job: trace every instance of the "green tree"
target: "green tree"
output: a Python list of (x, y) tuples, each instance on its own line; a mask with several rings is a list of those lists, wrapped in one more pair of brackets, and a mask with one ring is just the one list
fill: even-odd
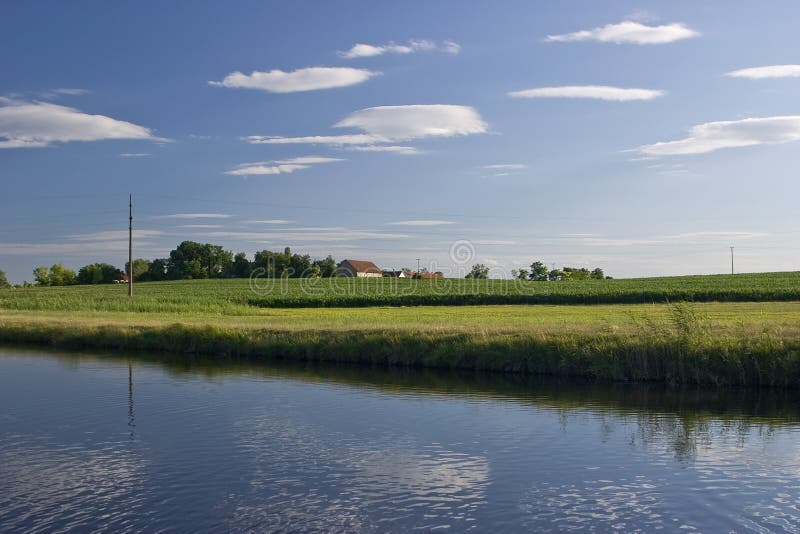
[(602, 269), (600, 268), (595, 268), (590, 274), (590, 278), (593, 279), (597, 280), (601, 280), (605, 279), (605, 275)]
[(325, 258), (320, 260), (316, 260), (312, 263), (312, 267), (315, 266), (319, 267), (319, 276), (325, 278), (334, 277), (336, 274), (336, 270), (337, 264), (333, 257), (329, 255)]
[(563, 267), (563, 280), (590, 280), (590, 273), (589, 269), (584, 268)]
[(6, 274), (4, 271), (0, 270), (0, 289), (5, 289), (11, 287), (11, 285), (8, 281)]
[[(77, 283), (82, 284), (103, 284), (112, 283), (116, 280), (122, 279), (123, 273), (119, 269), (112, 265), (105, 263), (96, 263), (82, 267), (79, 271), (77, 277)], [(134, 261), (134, 268), (136, 264)]]
[(50, 272), (48, 268), (43, 266), (37, 266), (33, 271), (34, 278), (36, 285), (43, 286), (47, 286), (51, 285), (50, 278)]
[(167, 268), (170, 260), (161, 258), (163, 259), (156, 259), (151, 262), (147, 273), (146, 273), (140, 277), (140, 281), (161, 281), (166, 279), (167, 275)]
[(530, 279), (536, 281), (547, 281), (549, 272), (546, 266), (540, 261), (534, 261), (531, 265)]
[(250, 276), (252, 269), (251, 264), (244, 252), (240, 252), (235, 255), (226, 275), (235, 278), (246, 278)]
[(471, 271), (467, 274), (465, 278), (470, 279), (487, 279), (489, 274), (489, 269), (486, 265), (482, 264), (474, 264), (471, 269)]
[[(150, 261), (143, 259), (139, 258), (133, 260), (133, 270), (134, 280), (140, 280), (142, 276), (149, 272), (150, 266)], [(125, 263), (124, 273), (127, 274), (129, 273), (129, 262)]]
[(554, 269), (548, 272), (548, 279), (551, 281), (561, 281), (563, 278), (563, 271), (559, 269)]
[(66, 268), (60, 262), (49, 268), (42, 266), (35, 268), (33, 272), (36, 284), (40, 286), (62, 286), (77, 284), (77, 277), (74, 271)]
[(528, 270), (524, 268), (522, 268), (518, 270), (516, 269), (512, 269), (511, 271), (512, 277), (513, 279), (522, 280), (528, 280), (530, 274)]

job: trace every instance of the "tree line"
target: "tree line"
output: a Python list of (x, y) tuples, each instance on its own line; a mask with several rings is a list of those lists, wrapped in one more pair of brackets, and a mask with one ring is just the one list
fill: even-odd
[[(303, 278), (336, 276), (337, 264), (331, 255), (323, 259), (312, 260), (311, 256), (292, 253), (290, 248), (286, 247), (283, 252), (264, 250), (257, 252), (251, 262), (244, 252), (234, 253), (218, 245), (184, 241), (169, 253), (169, 257), (150, 260), (138, 258), (133, 260), (133, 276), (135, 281), (153, 281), (221, 278), (247, 278), (257, 271), (260, 276), (268, 278)], [(105, 284), (124, 281), (130, 265), (126, 262), (124, 271), (107, 263), (95, 263), (81, 267), (77, 273), (58, 263), (50, 267), (40, 266), (35, 268), (33, 273), (36, 284), (42, 286), (60, 286), (80, 284)], [(5, 280), (4, 273), (0, 280)]]
[[(596, 268), (591, 271), (585, 268), (578, 268), (565, 266), (560, 269), (554, 268), (550, 270), (540, 261), (535, 261), (530, 265), (530, 269), (523, 268), (519, 269), (513, 269), (511, 272), (513, 279), (520, 280), (543, 281), (595, 280), (610, 279), (600, 267)], [(464, 278), (471, 279), (488, 279), (490, 268), (483, 264), (474, 264), (468, 274)]]

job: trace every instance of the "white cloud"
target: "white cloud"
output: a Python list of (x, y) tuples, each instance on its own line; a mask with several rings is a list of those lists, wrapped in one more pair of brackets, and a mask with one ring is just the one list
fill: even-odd
[(616, 24), (611, 24), (589, 30), (584, 30), (565, 34), (548, 36), (544, 41), (551, 42), (592, 41), (607, 42), (619, 44), (627, 43), (640, 44), (663, 44), (700, 36), (700, 34), (681, 23), (676, 23), (657, 26), (652, 26), (632, 21), (624, 21)]
[(360, 129), (372, 136), (392, 140), (409, 140), (430, 137), (446, 137), (485, 133), (487, 129), (487, 125), (474, 108), (468, 106), (452, 105), (405, 105), (403, 106), (382, 106), (363, 109), (352, 113), (334, 125), (336, 127), (347, 127)]
[(649, 89), (631, 88), (622, 88), (607, 86), (589, 86), (573, 86), (545, 87), (509, 92), (509, 96), (517, 98), (581, 98), (623, 102), (623, 101), (650, 100), (666, 95), (666, 91)]
[(451, 221), (439, 220), (407, 220), (405, 221), (400, 221), (385, 223), (389, 225), (414, 226), (435, 226), (455, 224)]
[(787, 65), (774, 65), (741, 69), (726, 73), (726, 76), (742, 78), (756, 79), (777, 78), (800, 77), (800, 65), (793, 64)]
[(196, 229), (216, 229), (223, 228), (223, 225), (209, 224), (188, 224), (184, 225), (178, 225), (177, 228)]
[(0, 97), (0, 148), (46, 147), (54, 143), (62, 143), (76, 141), (95, 141), (113, 139), (137, 139), (153, 141), (167, 141), (166, 139), (155, 137), (150, 129), (128, 122), (118, 120), (102, 115), (89, 115), (72, 108), (44, 102), (23, 102)]
[(688, 137), (675, 141), (661, 142), (637, 147), (634, 151), (647, 156), (661, 156), (709, 153), (720, 149), (752, 146), (764, 144), (777, 144), (800, 140), (800, 116), (777, 116), (762, 118), (750, 118), (733, 121), (724, 121), (704, 123), (691, 128)]
[(381, 56), (387, 54), (408, 54), (420, 51), (434, 51), (436, 50), (452, 54), (459, 54), (461, 46), (452, 41), (444, 41), (440, 44), (427, 40), (412, 40), (404, 44), (399, 44), (392, 42), (380, 45), (373, 45), (361, 43), (356, 44), (348, 50), (337, 52), (340, 56), (348, 59)]
[(251, 144), (322, 144), (339, 146), (344, 145), (366, 145), (378, 142), (388, 142), (388, 140), (365, 134), (355, 134), (353, 135), (322, 136), (287, 137), (275, 136), (260, 136), (256, 135), (244, 137), (243, 140)]
[(159, 219), (224, 219), (231, 218), (232, 215), (220, 213), (180, 213), (176, 214), (171, 214), (167, 215), (155, 216), (152, 218)]
[(669, 239), (694, 241), (697, 240), (703, 240), (716, 239), (720, 240), (739, 239), (749, 239), (768, 236), (768, 233), (758, 232), (736, 231), (701, 231), (699, 232), (691, 232), (665, 236)]
[(149, 153), (122, 153), (118, 155), (120, 156), (118, 157), (128, 158), (132, 158), (147, 157), (152, 155)]
[(385, 152), (394, 153), (402, 155), (415, 155), (423, 153), (415, 147), (408, 146), (386, 145), (357, 145), (348, 147), (346, 150), (362, 152)]
[[(129, 235), (128, 230), (121, 230), (117, 231), (104, 231), (86, 234), (78, 234), (68, 236), (68, 239), (75, 241), (105, 241), (122, 240), (127, 242)], [(136, 239), (146, 239), (163, 235), (163, 232), (155, 230), (133, 230), (133, 237)]]
[(365, 133), (336, 136), (277, 137), (267, 136), (250, 136), (244, 139), (252, 144), (291, 144), (373, 145), (431, 137), (449, 137), (485, 133), (488, 127), (476, 110), (470, 106), (452, 105), (404, 105), (400, 106), (386, 106), (367, 108), (352, 113), (333, 126), (339, 128), (347, 127), (361, 129)]
[(523, 164), (491, 164), (489, 165), (485, 165), (481, 168), (489, 170), (519, 170), (527, 168), (527, 165)]
[(225, 172), (225, 174), (239, 176), (288, 174), (295, 171), (309, 168), (314, 164), (343, 161), (343, 159), (317, 156), (305, 156), (284, 160), (277, 160), (242, 164), (231, 170)]
[(276, 93), (288, 93), (344, 87), (359, 84), (381, 73), (368, 70), (345, 67), (311, 67), (288, 72), (280, 70), (265, 71), (254, 71), (249, 75), (237, 71), (229, 74), (220, 82), (214, 81), (207, 82), (211, 85), (232, 88), (239, 88), (256, 89)]
[(268, 220), (252, 220), (244, 221), (245, 224), (259, 224), (280, 225), (284, 225), (293, 223), (294, 221), (289, 220), (277, 219), (270, 219)]

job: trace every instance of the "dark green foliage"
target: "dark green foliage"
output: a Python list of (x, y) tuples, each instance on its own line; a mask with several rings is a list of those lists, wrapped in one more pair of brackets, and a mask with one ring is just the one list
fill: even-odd
[[(150, 261), (144, 259), (139, 258), (133, 260), (133, 273), (135, 281), (139, 280), (149, 271), (150, 267)], [(125, 263), (124, 273), (127, 274), (129, 273), (129, 262)]]
[(472, 266), (471, 271), (464, 278), (471, 279), (488, 279), (489, 269), (486, 265), (482, 264), (476, 264)]
[(225, 272), (226, 277), (239, 278), (245, 278), (249, 277), (252, 271), (252, 266), (250, 262), (243, 251), (235, 255), (229, 269)]
[(4, 271), (0, 270), (0, 289), (5, 289), (11, 287), (11, 285), (8, 281), (6, 274)]
[(292, 254), (291, 249), (287, 246), (283, 253), (264, 250), (256, 253), (252, 264), (253, 268), (252, 274), (261, 278), (308, 278), (329, 277), (335, 275), (336, 263), (330, 256), (323, 260), (318, 260), (312, 263), (310, 255)]
[[(123, 280), (123, 272), (114, 266), (106, 263), (97, 263), (85, 266), (80, 269), (77, 276), (77, 283), (82, 284), (107, 284), (112, 283), (116, 280)], [(136, 260), (133, 265), (136, 266)]]
[(202, 244), (190, 241), (183, 241), (175, 250), (171, 251), (167, 271), (167, 277), (171, 279), (196, 279), (221, 277), (225, 271), (230, 269), (230, 265), (233, 261), (232, 252), (224, 250), (223, 246), (208, 244)]
[(547, 281), (549, 272), (547, 268), (541, 261), (536, 261), (531, 264), (531, 271), (529, 276), (531, 280), (536, 281)]

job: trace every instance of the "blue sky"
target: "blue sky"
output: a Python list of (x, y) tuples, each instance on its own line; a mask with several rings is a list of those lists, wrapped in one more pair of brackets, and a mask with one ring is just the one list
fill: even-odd
[(173, 2), (18, 2), (5, 5), (0, 22), (0, 166), (0, 265), (14, 282), (31, 279), (33, 266), (61, 261), (74, 269), (97, 260), (122, 265), (126, 259), (127, 193), (134, 192), (137, 230), (136, 257), (163, 257), (183, 239), (210, 242), (238, 251), (291, 248), (312, 255), (373, 260), (385, 269), (424, 264), (455, 274), (475, 262), (487, 263), (496, 275), (540, 259), (548, 264), (601, 267), (615, 277), (726, 272), (735, 245), (737, 271), (797, 270), (800, 114), (799, 5), (795, 2), (466, 2)]

